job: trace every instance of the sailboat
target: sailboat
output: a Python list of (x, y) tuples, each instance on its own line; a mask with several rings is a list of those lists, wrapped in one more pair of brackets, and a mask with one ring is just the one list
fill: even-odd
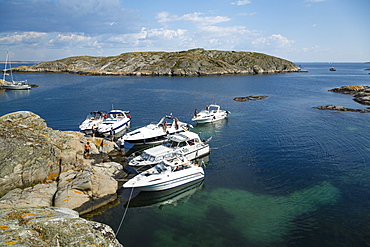
[[(6, 76), (10, 76), (10, 84), (3, 84), (2, 88), (9, 90), (27, 90), (31, 89), (31, 87), (28, 83), (27, 85), (27, 80), (23, 81), (14, 81), (13, 76), (10, 59), (9, 56), (9, 52), (7, 52), (6, 58), (4, 71), (3, 76), (3, 83), (6, 83)], [(7, 67), (8, 65), (9, 63), (9, 67)], [(8, 72), (9, 69), (9, 74)]]

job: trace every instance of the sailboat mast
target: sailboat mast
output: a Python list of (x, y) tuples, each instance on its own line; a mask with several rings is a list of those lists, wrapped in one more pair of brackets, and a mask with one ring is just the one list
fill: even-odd
[(6, 58), (5, 65), (3, 73), (3, 81), (5, 82), (6, 75), (7, 71), (8, 55), (8, 50), (7, 53)]
[(9, 53), (8, 51), (7, 53), (9, 66), (10, 72), (9, 72), (12, 84), (13, 83), (14, 84), (15, 83), (13, 78), (12, 69), (10, 58)]

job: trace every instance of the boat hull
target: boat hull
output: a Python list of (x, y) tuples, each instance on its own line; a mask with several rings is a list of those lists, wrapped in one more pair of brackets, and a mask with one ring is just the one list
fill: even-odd
[(171, 135), (178, 133), (184, 132), (186, 130), (182, 129), (177, 130), (179, 131), (169, 131), (166, 133), (162, 132), (162, 134), (159, 134), (155, 136), (146, 136), (145, 138), (141, 137), (135, 137), (135, 135), (131, 136), (125, 136), (124, 138), (125, 142), (129, 143), (133, 145), (150, 145), (164, 143), (162, 142), (166, 141), (168, 136)]
[(87, 120), (89, 121), (84, 121), (79, 127), (81, 131), (85, 133), (87, 135), (91, 135), (93, 132), (92, 128), (95, 123), (96, 127), (98, 127), (103, 121), (104, 120)]
[(171, 180), (163, 181), (162, 182), (149, 185), (139, 186), (131, 186), (139, 190), (144, 191), (161, 191), (170, 189), (174, 188), (191, 183), (199, 180), (204, 179), (204, 173), (200, 172), (196, 172), (198, 173), (191, 174), (185, 177), (181, 177), (172, 179)]
[(213, 116), (202, 118), (194, 118), (191, 120), (195, 121), (200, 124), (207, 123), (209, 123), (221, 120), (226, 118), (227, 116), (227, 114), (225, 114), (221, 116)]
[(167, 134), (165, 134), (161, 135), (147, 138), (133, 139), (135, 138), (129, 139), (125, 139), (125, 142), (127, 142), (133, 145), (146, 145), (159, 144), (164, 142), (167, 138)]
[(2, 87), (7, 90), (30, 90), (31, 88), (31, 86), (27, 85), (3, 85)]
[[(113, 127), (114, 133), (115, 131), (115, 136), (119, 135), (122, 132), (126, 130), (130, 127), (130, 123), (131, 121), (129, 118), (127, 121), (115, 124), (109, 125), (109, 127)], [(98, 129), (98, 133), (100, 136), (104, 136), (106, 137), (110, 136), (110, 128), (108, 128), (104, 130), (101, 129)], [(100, 128), (100, 126), (98, 127)]]
[(180, 153), (185, 156), (187, 160), (193, 160), (209, 154), (210, 150), (209, 145), (199, 144), (201, 146), (196, 147), (197, 149), (190, 150), (189, 151), (187, 146), (186, 148), (187, 150), (174, 150), (170, 153), (168, 152), (164, 154), (162, 154), (163, 158), (163, 159), (157, 160), (159, 159), (152, 160), (154, 161), (146, 160), (139, 160), (141, 159), (135, 160), (135, 159), (129, 162), (130, 167), (131, 166), (138, 167), (151, 166), (155, 165), (162, 161), (163, 161), (165, 154), (167, 156), (171, 154), (175, 155), (176, 153)]
[(206, 110), (202, 111), (198, 114), (192, 118), (192, 121), (195, 121), (200, 124), (207, 123), (209, 123), (221, 120), (227, 118), (229, 112), (224, 110), (211, 111)]
[(152, 123), (150, 124), (132, 131), (126, 134), (122, 137), (124, 141), (133, 145), (139, 145), (156, 144), (163, 143), (169, 135), (174, 135), (172, 134), (178, 133), (189, 130), (192, 126), (188, 124), (178, 121), (178, 119), (171, 116), (166, 116), (161, 119), (158, 123), (154, 124)]

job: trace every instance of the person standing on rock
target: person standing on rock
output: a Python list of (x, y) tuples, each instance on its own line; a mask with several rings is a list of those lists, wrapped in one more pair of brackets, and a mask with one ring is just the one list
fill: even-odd
[(96, 137), (95, 136), (97, 130), (97, 126), (94, 124), (93, 123), (92, 130), (92, 137)]
[(89, 158), (90, 148), (91, 150), (90, 142), (88, 142), (85, 144), (84, 151), (84, 155), (85, 159), (88, 159)]
[(113, 128), (113, 126), (110, 131), (111, 142), (112, 141), (113, 143), (114, 139), (115, 132)]

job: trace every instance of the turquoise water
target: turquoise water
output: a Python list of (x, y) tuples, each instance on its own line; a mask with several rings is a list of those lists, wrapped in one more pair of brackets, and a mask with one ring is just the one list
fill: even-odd
[[(351, 96), (328, 92), (329, 89), (346, 85), (370, 85), (370, 76), (365, 69), (370, 65), (357, 63), (327, 64), (314, 63), (302, 64), (309, 73), (296, 73), (269, 75), (182, 78), (152, 77), (101, 77), (59, 74), (16, 74), (40, 86), (27, 92), (0, 91), (0, 114), (21, 110), (30, 110), (44, 118), (50, 128), (64, 130), (78, 130), (78, 126), (90, 110), (110, 110), (113, 104), (114, 108), (131, 111), (133, 129), (158, 120), (166, 114), (172, 113), (182, 121), (189, 123), (194, 109), (200, 109), (209, 104), (216, 103), (232, 113), (228, 119), (214, 124), (196, 126), (192, 131), (199, 132), (205, 138), (212, 136), (211, 153), (206, 159), (205, 180), (200, 184), (169, 195), (134, 193), (135, 198), (130, 202), (127, 214), (117, 235), (123, 246), (341, 246), (370, 246), (370, 114), (346, 112), (320, 111), (311, 107), (333, 104), (353, 108), (366, 108), (352, 100)], [(109, 224), (116, 232), (121, 221), (131, 190), (120, 190), (120, 202), (92, 219)], [(232, 101), (235, 96), (264, 95), (269, 97), (262, 100), (246, 102)], [(329, 67), (336, 67), (338, 71), (330, 72)]]

